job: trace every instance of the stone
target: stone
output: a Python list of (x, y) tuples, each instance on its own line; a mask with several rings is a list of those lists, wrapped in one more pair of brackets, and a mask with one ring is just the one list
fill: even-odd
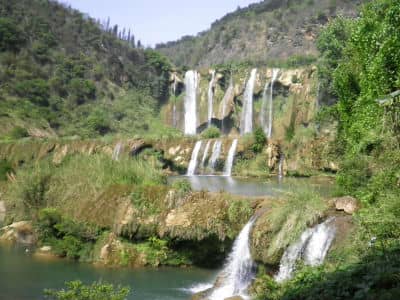
[(234, 297), (225, 298), (224, 300), (245, 300), (240, 296), (232, 296)]
[(343, 196), (345, 197), (340, 197), (331, 199), (330, 202), (332, 206), (334, 206), (337, 211), (343, 211), (348, 214), (352, 215), (360, 209), (360, 204), (358, 200), (350, 196)]
[(0, 222), (3, 222), (5, 218), (6, 213), (6, 209), (4, 201), (0, 201)]
[(39, 247), (39, 251), (43, 253), (47, 253), (51, 252), (52, 249), (51, 246), (44, 246), (40, 248)]
[(36, 239), (31, 222), (27, 221), (19, 221), (21, 222), (16, 222), (8, 226), (3, 227), (0, 231), (3, 233), (0, 237), (0, 241), (13, 242), (21, 244), (32, 245), (36, 243)]

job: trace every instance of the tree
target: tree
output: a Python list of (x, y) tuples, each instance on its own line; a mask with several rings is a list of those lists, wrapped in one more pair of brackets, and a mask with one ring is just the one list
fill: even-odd
[(45, 299), (54, 300), (125, 300), (128, 295), (130, 291), (128, 287), (114, 287), (112, 284), (99, 282), (92, 283), (91, 285), (85, 285), (80, 281), (72, 281), (66, 283), (66, 289), (56, 290), (45, 290)]
[(8, 18), (0, 18), (0, 51), (10, 51), (17, 52), (22, 47), (25, 42), (25, 38), (22, 32), (14, 21)]

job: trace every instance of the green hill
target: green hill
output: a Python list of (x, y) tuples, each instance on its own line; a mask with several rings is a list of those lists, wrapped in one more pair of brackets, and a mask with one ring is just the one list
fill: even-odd
[(317, 54), (315, 43), (316, 37), (323, 26), (335, 15), (356, 16), (357, 6), (366, 0), (266, 0), (235, 11), (214, 22), (209, 30), (201, 32), (195, 36), (186, 36), (177, 41), (157, 45), (157, 50), (166, 55), (178, 66), (207, 66), (234, 61), (250, 61), (255, 64), (281, 65), (288, 60), (292, 65), (308, 63), (312, 61)]
[(28, 136), (65, 136), (76, 135), (88, 137), (117, 133), (128, 134), (145, 133), (152, 129), (153, 133), (159, 126), (155, 118), (159, 106), (165, 99), (168, 92), (169, 69), (170, 65), (167, 60), (154, 51), (134, 48), (130, 39), (121, 37), (116, 27), (111, 30), (105, 30), (99, 22), (81, 13), (55, 1), (29, 0), (0, 1), (0, 138), (7, 139)]

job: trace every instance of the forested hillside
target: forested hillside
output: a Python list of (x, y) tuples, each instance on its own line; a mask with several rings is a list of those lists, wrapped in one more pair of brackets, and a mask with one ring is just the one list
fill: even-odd
[(154, 51), (136, 48), (131, 35), (121, 34), (117, 26), (105, 28), (99, 22), (79, 12), (54, 1), (24, 0), (0, 1), (0, 137), (8, 139), (29, 136), (53, 136), (78, 135), (83, 137), (103, 135), (109, 133), (144, 133), (157, 123), (152, 121), (159, 105), (165, 100), (168, 89), (168, 71), (170, 66), (167, 60)]
[(210, 30), (204, 31), (194, 36), (186, 36), (177, 41), (156, 45), (157, 50), (166, 55), (178, 66), (208, 66), (233, 61), (246, 60), (256, 64), (280, 65), (287, 63), (292, 66), (311, 62), (315, 59), (317, 52), (315, 45), (316, 38), (320, 30), (332, 17), (340, 15), (353, 17), (357, 15), (357, 6), (366, 0), (266, 0), (229, 14), (213, 23)]

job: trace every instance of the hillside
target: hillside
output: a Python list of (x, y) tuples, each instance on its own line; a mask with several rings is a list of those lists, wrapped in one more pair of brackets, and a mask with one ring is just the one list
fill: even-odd
[(202, 67), (234, 61), (249, 61), (254, 64), (267, 63), (271, 66), (289, 63), (292, 67), (301, 64), (311, 62), (317, 54), (315, 43), (316, 37), (323, 26), (333, 17), (338, 15), (349, 16), (356, 16), (357, 6), (366, 0), (266, 0), (235, 11), (214, 22), (209, 30), (201, 32), (196, 36), (186, 36), (177, 41), (157, 45), (156, 49), (171, 59), (177, 66)]
[(41, 137), (78, 135), (82, 137), (91, 137), (117, 133), (128, 134), (145, 133), (159, 125), (154, 120), (160, 105), (165, 99), (168, 91), (168, 78), (169, 63), (165, 58), (151, 50), (137, 49), (132, 41), (118, 33), (118, 27), (108, 30), (97, 21), (80, 12), (54, 1), (24, 0), (0, 1), (0, 139), (11, 139), (29, 136)]

